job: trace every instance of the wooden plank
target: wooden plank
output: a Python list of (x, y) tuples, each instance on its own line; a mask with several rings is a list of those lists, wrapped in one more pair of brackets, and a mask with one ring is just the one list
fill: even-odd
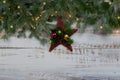
[[(108, 79), (114, 80), (118, 80), (120, 79), (119, 75), (120, 77), (120, 51), (118, 37), (114, 37), (116, 40), (110, 44), (110, 43), (106, 41), (106, 43), (94, 43), (82, 42), (77, 42), (77, 44), (73, 44), (73, 51), (72, 53), (67, 50), (66, 49), (61, 47), (61, 46), (57, 48), (51, 53), (48, 52), (49, 46), (50, 45), (41, 46), (36, 40), (32, 39), (18, 39), (14, 38), (9, 40), (11, 41), (0, 41), (0, 80), (110, 80)], [(110, 38), (108, 38), (104, 40), (108, 40)], [(111, 41), (113, 41), (112, 39), (111, 37)]]

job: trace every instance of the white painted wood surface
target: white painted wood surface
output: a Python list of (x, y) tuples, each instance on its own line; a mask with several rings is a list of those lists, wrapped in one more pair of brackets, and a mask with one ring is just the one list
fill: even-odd
[[(0, 40), (0, 47), (29, 47), (36, 48), (34, 49), (0, 49), (0, 80), (84, 80), (120, 80), (120, 36), (118, 35), (100, 36), (92, 34), (86, 34), (77, 34), (71, 38), (74, 38), (75, 43), (71, 46), (73, 46), (73, 51), (72, 53), (65, 49), (64, 47), (60, 46), (58, 47), (51, 53), (48, 52), (49, 46), (47, 43), (45, 46), (41, 46), (38, 41), (33, 38), (34, 39), (18, 39), (14, 37), (10, 38), (10, 40), (8, 41)], [(40, 49), (36, 49), (37, 48), (35, 47), (39, 48)]]

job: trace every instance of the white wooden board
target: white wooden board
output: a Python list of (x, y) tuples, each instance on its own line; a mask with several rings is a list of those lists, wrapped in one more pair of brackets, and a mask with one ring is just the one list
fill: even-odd
[[(0, 47), (34, 47), (36, 48), (34, 49), (0, 49), (0, 80), (120, 80), (120, 50), (119, 46), (120, 40), (120, 36), (112, 36), (102, 37), (97, 35), (89, 34), (84, 34), (82, 35), (76, 34), (80, 36), (73, 36), (75, 43), (71, 46), (73, 46), (73, 51), (72, 53), (66, 50), (64, 47), (60, 46), (55, 50), (51, 53), (48, 52), (49, 46), (49, 45), (44, 46), (40, 46), (39, 42), (34, 39), (18, 39), (13, 37), (8, 41), (0, 40)], [(103, 46), (99, 48), (96, 48), (100, 46)], [(40, 48), (41, 49), (36, 49), (37, 48), (35, 47)], [(80, 38), (75, 38), (75, 37), (79, 37)]]

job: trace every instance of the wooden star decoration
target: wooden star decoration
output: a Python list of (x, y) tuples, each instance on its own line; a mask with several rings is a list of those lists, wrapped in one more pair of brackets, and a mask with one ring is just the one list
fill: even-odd
[[(51, 44), (51, 45), (49, 49), (50, 52), (59, 45), (60, 45), (60, 44), (64, 46), (69, 50), (72, 52), (73, 50), (71, 45), (73, 42), (71, 38), (69, 37), (71, 36), (78, 30), (76, 29), (71, 29), (70, 32), (66, 32), (68, 31), (64, 29), (64, 25), (61, 19), (58, 19), (57, 24), (57, 29), (53, 30), (51, 36), (53, 41), (56, 41), (52, 43)], [(58, 31), (59, 34), (57, 34)]]

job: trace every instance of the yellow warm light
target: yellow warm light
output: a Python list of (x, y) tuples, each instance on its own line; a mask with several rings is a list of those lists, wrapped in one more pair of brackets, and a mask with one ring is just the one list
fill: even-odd
[(63, 37), (68, 38), (69, 36), (67, 34)]
[(3, 0), (4, 5), (6, 2), (6, 0)]
[(120, 31), (118, 30), (116, 30), (116, 34), (119, 34)]
[(43, 5), (46, 5), (46, 2), (43, 2)]
[(59, 29), (58, 33), (61, 34), (62, 33)]
[(35, 20), (37, 21), (39, 18), (40, 17), (36, 17)]
[(51, 18), (52, 17), (55, 15), (51, 14)]
[(76, 17), (76, 21), (79, 21), (81, 19), (77, 18)]
[(111, 3), (113, 2), (109, 2), (109, 5), (113, 4)]
[(40, 13), (40, 18), (42, 16)]
[(13, 28), (13, 25), (11, 25), (10, 28)]
[(116, 17), (119, 19), (120, 19), (120, 16)]
[(33, 27), (33, 29), (36, 29), (36, 27)]
[(22, 6), (18, 5), (17, 8), (20, 9), (21, 7)]
[(100, 29), (103, 29), (103, 26), (100, 26)]
[(72, 17), (70, 13), (68, 16), (70, 19)]

